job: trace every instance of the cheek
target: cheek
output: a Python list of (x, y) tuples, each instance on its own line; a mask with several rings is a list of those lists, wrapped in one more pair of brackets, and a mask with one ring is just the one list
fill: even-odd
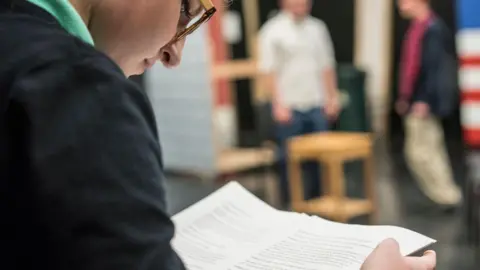
[(156, 45), (158, 49), (164, 46), (173, 38), (177, 31), (179, 18), (179, 11), (171, 12), (162, 11), (160, 14), (157, 13), (154, 18), (153, 17), (149, 35), (152, 37), (152, 41), (157, 43)]
[(141, 49), (142, 53), (147, 54), (143, 57), (152, 57), (175, 35), (180, 15), (180, 1), (152, 1), (157, 4), (147, 5), (143, 10), (143, 12), (139, 12), (135, 18), (138, 23), (136, 24), (135, 29), (132, 29), (137, 36), (134, 40), (135, 44)]
[(179, 21), (180, 17), (180, 1), (155, 1), (162, 3), (167, 2), (166, 4), (162, 4), (151, 16), (150, 20), (152, 27), (151, 34), (158, 42), (157, 46), (162, 47), (169, 42), (172, 37), (176, 34)]
[(156, 56), (159, 50), (175, 35), (180, 13), (180, 1), (173, 1), (143, 0), (138, 2), (134, 8), (119, 9), (114, 12), (106, 9), (104, 14), (98, 17), (95, 23), (95, 29), (91, 32), (94, 36), (97, 47), (108, 54), (129, 74), (131, 69), (136, 70), (138, 65), (142, 64), (144, 59)]

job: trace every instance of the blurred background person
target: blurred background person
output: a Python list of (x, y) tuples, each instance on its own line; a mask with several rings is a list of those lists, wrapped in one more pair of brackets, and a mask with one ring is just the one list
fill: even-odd
[[(282, 202), (287, 205), (289, 200), (288, 187), (288, 177), (286, 169), (286, 143), (289, 138), (309, 133), (327, 131), (329, 126), (329, 121), (336, 118), (340, 109), (338, 99), (334, 52), (329, 32), (324, 22), (310, 15), (312, 4), (311, 0), (282, 0), (280, 4), (281, 11), (263, 25), (259, 35), (259, 67), (260, 71), (265, 77), (265, 84), (267, 89), (272, 95), (272, 114), (277, 126), (276, 133), (280, 148), (280, 183)], [(304, 164), (303, 169), (305, 197), (309, 199), (320, 195), (319, 172), (318, 165), (315, 161)]]
[(408, 166), (413, 173), (421, 190), (434, 202), (440, 205), (449, 207), (458, 205), (462, 199), (461, 190), (455, 183), (447, 153), (440, 118), (447, 117), (453, 113), (457, 102), (457, 68), (451, 33), (443, 21), (431, 11), (429, 0), (399, 0), (398, 4), (401, 15), (412, 21), (405, 37), (402, 51), (399, 92), (399, 98), (396, 105), (397, 112), (405, 117), (405, 153)]

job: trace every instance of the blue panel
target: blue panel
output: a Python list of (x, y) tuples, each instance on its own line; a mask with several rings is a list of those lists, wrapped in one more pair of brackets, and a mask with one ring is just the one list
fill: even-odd
[(458, 23), (459, 29), (474, 28), (480, 28), (480, 0), (457, 0)]

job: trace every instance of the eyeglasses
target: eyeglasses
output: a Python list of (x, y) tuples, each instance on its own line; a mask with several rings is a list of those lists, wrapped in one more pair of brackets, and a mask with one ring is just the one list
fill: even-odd
[(204, 23), (208, 21), (215, 13), (216, 9), (214, 5), (211, 0), (200, 0), (200, 2), (202, 6), (205, 11), (201, 17), (196, 21), (192, 23), (191, 23), (184, 29), (178, 32), (177, 33), (174, 37), (166, 46), (172, 45), (173, 44), (183, 39), (187, 36), (191, 34), (196, 30)]

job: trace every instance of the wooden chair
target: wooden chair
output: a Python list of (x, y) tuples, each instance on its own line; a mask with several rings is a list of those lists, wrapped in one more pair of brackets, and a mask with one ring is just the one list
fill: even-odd
[[(375, 183), (373, 177), (373, 157), (372, 140), (370, 135), (365, 133), (347, 133), (327, 132), (296, 137), (291, 139), (288, 143), (288, 165), (290, 188), (292, 203), (292, 207), (294, 211), (316, 214), (327, 217), (339, 222), (346, 222), (353, 217), (370, 214), (370, 222), (375, 225), (377, 209), (375, 191)], [(347, 198), (345, 194), (344, 162), (361, 158), (364, 162), (364, 184), (366, 199), (355, 199)], [(325, 194), (322, 197), (310, 200), (305, 200), (301, 170), (301, 163), (307, 160), (316, 160), (320, 162), (322, 166), (322, 186)]]

